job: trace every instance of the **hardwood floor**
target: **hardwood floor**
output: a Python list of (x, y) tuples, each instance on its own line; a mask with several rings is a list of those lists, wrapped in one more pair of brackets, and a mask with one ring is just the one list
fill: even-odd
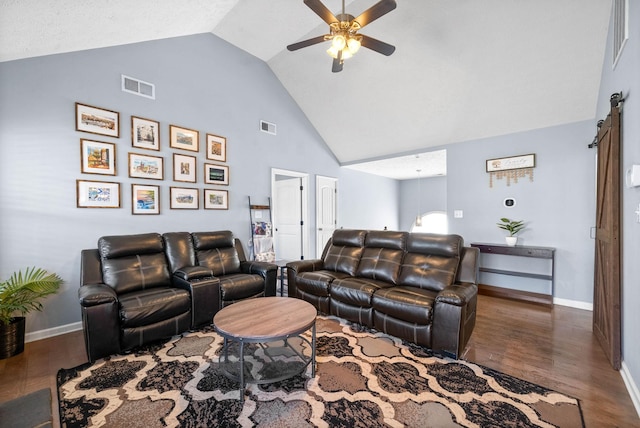
[[(463, 357), (468, 360), (559, 391), (580, 399), (586, 427), (640, 427), (640, 421), (619, 372), (611, 368), (591, 331), (591, 312), (559, 306), (549, 308), (538, 305), (479, 295), (479, 305), (476, 326), (469, 345)], [(55, 376), (59, 368), (69, 368), (86, 362), (82, 333), (75, 332), (26, 344), (24, 354), (0, 361), (0, 402), (8, 400), (42, 388), (51, 388), (54, 405), (54, 421), (58, 421), (57, 396)]]
[(640, 427), (640, 420), (619, 372), (611, 368), (591, 329), (592, 312), (556, 305), (551, 308), (539, 305), (479, 295), (478, 312), (475, 329), (463, 358), (476, 363), (555, 390), (580, 399), (586, 427)]

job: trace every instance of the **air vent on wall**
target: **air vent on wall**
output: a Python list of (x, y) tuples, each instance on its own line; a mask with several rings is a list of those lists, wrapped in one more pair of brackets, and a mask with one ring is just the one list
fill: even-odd
[(614, 69), (622, 53), (624, 47), (628, 38), (628, 0), (614, 0), (613, 5), (613, 51), (613, 67)]
[(267, 122), (262, 120), (260, 122), (260, 130), (263, 132), (268, 133), (274, 135), (276, 135), (276, 124)]
[(122, 91), (145, 97), (155, 99), (155, 85), (150, 83), (139, 80), (128, 76), (122, 75)]

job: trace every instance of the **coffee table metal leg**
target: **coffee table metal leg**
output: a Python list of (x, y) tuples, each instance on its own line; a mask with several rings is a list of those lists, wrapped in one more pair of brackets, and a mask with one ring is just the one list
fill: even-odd
[(312, 327), (312, 363), (311, 361), (312, 367), (312, 377), (315, 377), (316, 363), (316, 327), (315, 322)]
[(241, 403), (244, 403), (244, 394), (245, 390), (244, 375), (244, 341), (242, 340), (240, 341), (239, 362), (240, 365), (239, 368), (240, 394), (240, 399)]

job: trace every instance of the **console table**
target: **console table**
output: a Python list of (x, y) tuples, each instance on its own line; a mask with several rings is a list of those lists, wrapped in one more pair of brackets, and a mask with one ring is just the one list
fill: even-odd
[(553, 301), (555, 276), (555, 248), (549, 247), (527, 246), (510, 246), (502, 244), (480, 243), (471, 243), (470, 245), (479, 249), (481, 253), (493, 254), (511, 256), (529, 257), (549, 260), (551, 273), (549, 274), (534, 273), (521, 271), (497, 269), (480, 266), (478, 271), (488, 273), (515, 276), (550, 281), (551, 285), (551, 293), (534, 293), (523, 291), (513, 290), (487, 285), (479, 284), (479, 292), (482, 294), (527, 301), (547, 305), (552, 305)]

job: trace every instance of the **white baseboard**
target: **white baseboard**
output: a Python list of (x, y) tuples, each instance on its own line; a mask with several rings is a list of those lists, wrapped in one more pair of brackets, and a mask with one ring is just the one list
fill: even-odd
[(640, 417), (640, 392), (638, 388), (630, 374), (628, 368), (622, 360), (620, 373), (626, 386), (635, 408)]
[(25, 334), (25, 343), (43, 339), (56, 336), (67, 333), (80, 330), (82, 329), (82, 322), (77, 322), (69, 324), (38, 331), (30, 332)]
[(570, 300), (557, 298), (554, 297), (553, 302), (555, 305), (559, 305), (564, 306), (580, 309), (591, 311), (593, 311), (593, 304), (591, 303), (579, 301)]

